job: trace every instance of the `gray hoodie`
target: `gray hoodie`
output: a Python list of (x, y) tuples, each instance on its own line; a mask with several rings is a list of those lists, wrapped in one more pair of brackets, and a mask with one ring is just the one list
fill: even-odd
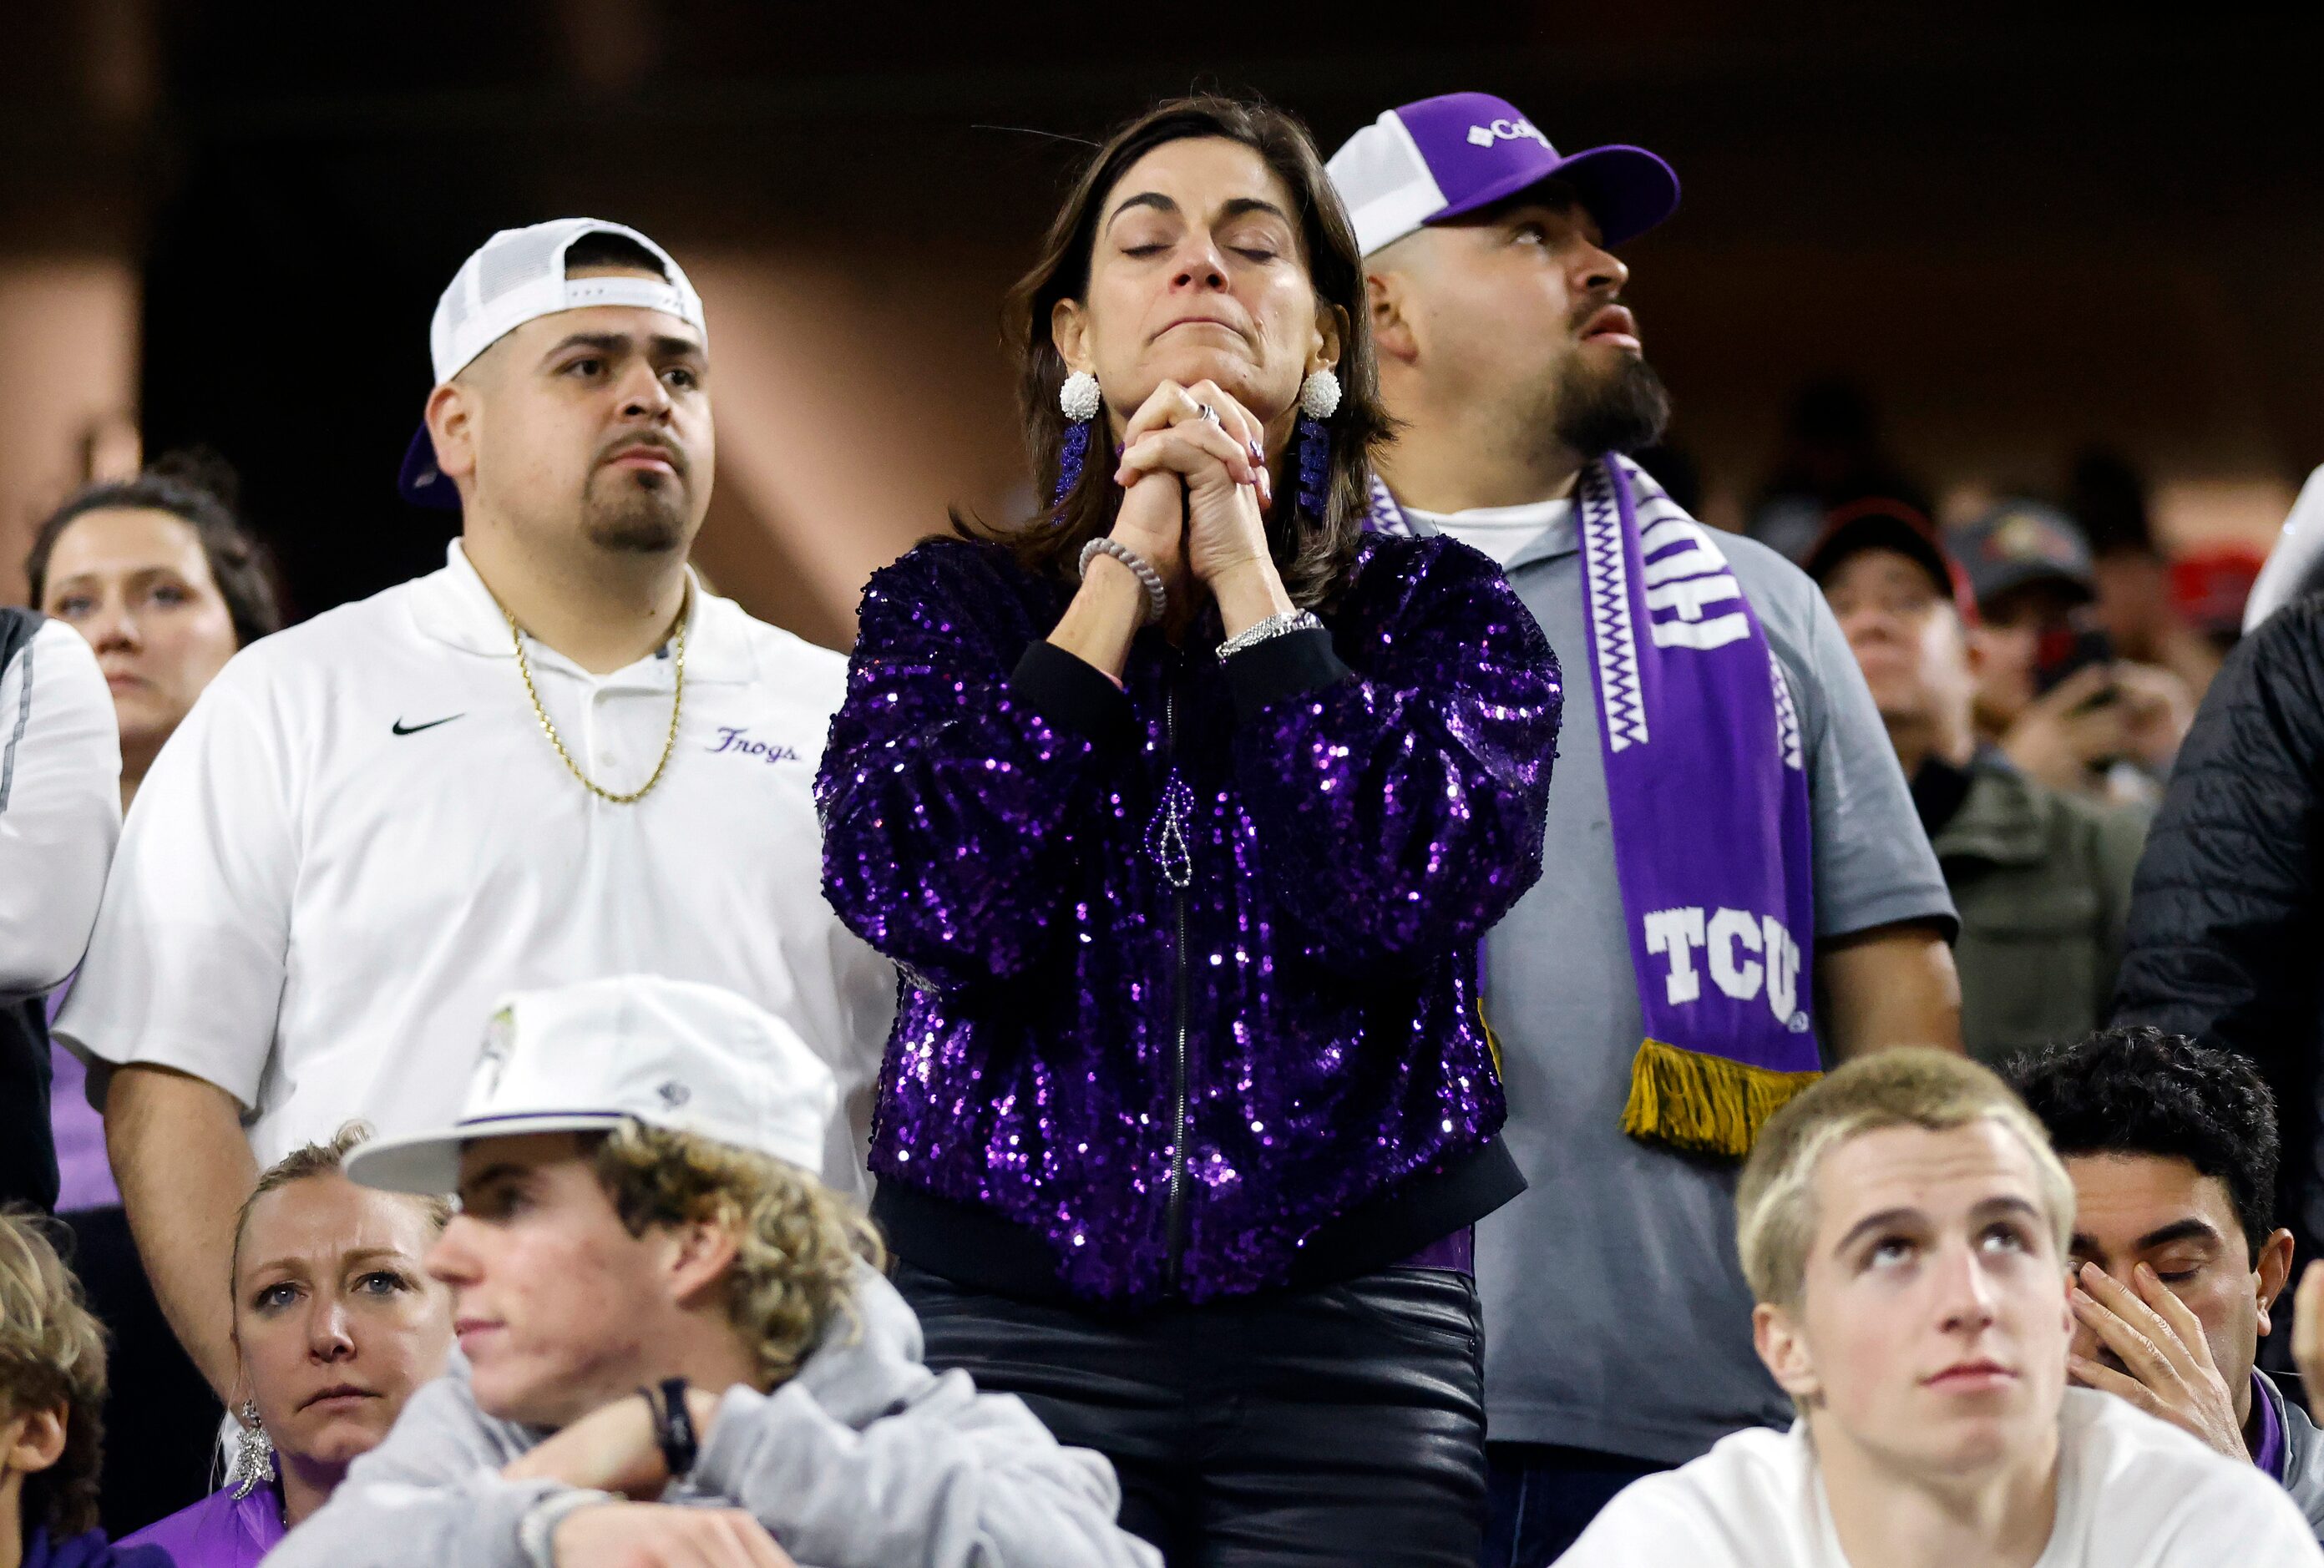
[(2255, 1371), (2260, 1392), (2273, 1407), (2285, 1443), (2283, 1486), (2320, 1540), (2324, 1543), (2324, 1436), (2305, 1411), (2287, 1396), (2270, 1375)]
[[(728, 1389), (690, 1477), (664, 1491), (665, 1503), (739, 1507), (754, 1516), (798, 1563), (816, 1568), (1159, 1568), (1158, 1553), (1115, 1526), (1120, 1489), (1109, 1463), (1094, 1452), (1062, 1447), (1015, 1396), (979, 1394), (965, 1373), (926, 1369), (918, 1319), (890, 1285), (868, 1268), (859, 1269), (855, 1320), (840, 1314), (798, 1375), (769, 1396), (741, 1385)], [(476, 1406), (466, 1361), (456, 1353), (447, 1374), (417, 1391), (383, 1443), (355, 1462), (334, 1496), (265, 1559), (270, 1568), (528, 1568), (518, 1529), (528, 1509), (563, 1487), (550, 1480), (504, 1481), (500, 1469), (549, 1434), (489, 1416)]]

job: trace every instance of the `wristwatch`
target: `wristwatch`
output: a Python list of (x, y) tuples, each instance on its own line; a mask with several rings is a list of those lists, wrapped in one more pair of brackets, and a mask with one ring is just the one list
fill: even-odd
[(568, 1516), (584, 1508), (623, 1500), (612, 1493), (594, 1489), (565, 1488), (549, 1492), (529, 1508), (519, 1522), (518, 1536), (520, 1546), (531, 1568), (556, 1568), (555, 1531)]
[(688, 1476), (699, 1454), (699, 1442), (687, 1398), (688, 1384), (683, 1377), (675, 1377), (639, 1390), (653, 1415), (656, 1443), (673, 1480)]

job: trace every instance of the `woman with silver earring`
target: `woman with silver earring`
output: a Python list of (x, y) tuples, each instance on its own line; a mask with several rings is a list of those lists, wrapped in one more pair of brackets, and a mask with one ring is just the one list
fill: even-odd
[(240, 1427), (228, 1478), (234, 1502), (244, 1501), (263, 1486), (272, 1489), (277, 1481), (272, 1443), (264, 1429), (261, 1414), (254, 1399), (244, 1399), (238, 1412)]
[(158, 1546), (180, 1568), (254, 1568), (288, 1530), (322, 1505), (353, 1461), (384, 1439), (410, 1393), (442, 1370), (452, 1337), (448, 1294), (425, 1276), (420, 1260), (449, 1217), (446, 1204), (356, 1187), (341, 1174), (344, 1157), (368, 1131), (353, 1122), (331, 1140), (295, 1150), (264, 1172), (238, 1218), (233, 1250), (234, 1335), (242, 1398), (229, 1478), (223, 1490), (125, 1539), (123, 1546)]
[(1490, 561), (1454, 543), (1366, 532), (1370, 453), (1384, 437), (1356, 242), (1303, 126), (1271, 107), (1211, 97), (1157, 106), (1093, 154), (1010, 304), (1028, 443), (1050, 505), (1022, 526), (962, 525), (874, 576), (863, 601), (849, 690), (819, 776), (828, 897), (904, 973), (871, 1153), (882, 1223), (931, 1361), (1022, 1397), (1064, 1441), (1106, 1453), (1122, 1479), (1124, 1523), (1179, 1563), (1473, 1564), (1480, 1539), (1485, 1468), (1470, 1226), (1523, 1185), (1498, 1139), (1504, 1102), (1479, 1002), (1478, 942), (1536, 876), (1561, 691), (1554, 659)]

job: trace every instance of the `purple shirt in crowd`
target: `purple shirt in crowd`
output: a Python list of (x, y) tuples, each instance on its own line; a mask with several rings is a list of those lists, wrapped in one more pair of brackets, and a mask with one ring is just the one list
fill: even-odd
[(2253, 1457), (2255, 1465), (2281, 1485), (2284, 1481), (2287, 1449), (2282, 1424), (2265, 1387), (2261, 1383), (2258, 1372), (2254, 1372), (2254, 1402), (2260, 1426), (2258, 1443)]
[[(52, 1136), (60, 1180), (56, 1209), (62, 1213), (120, 1206), (122, 1201), (108, 1164), (101, 1116), (88, 1102), (86, 1065), (69, 1051), (51, 1046), (52, 1077), (51, 1105)], [(72, 987), (74, 977), (67, 977), (45, 999), (45, 1022), (52, 1028)]]
[(282, 1520), (283, 1502), (278, 1483), (269, 1483), (237, 1501), (230, 1490), (222, 1490), (124, 1539), (123, 1547), (152, 1546), (164, 1551), (177, 1568), (255, 1568), (266, 1553), (283, 1539), (286, 1532)]

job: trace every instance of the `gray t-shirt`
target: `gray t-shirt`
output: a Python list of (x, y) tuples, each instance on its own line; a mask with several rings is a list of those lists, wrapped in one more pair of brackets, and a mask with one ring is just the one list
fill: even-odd
[[(1643, 1027), (1617, 877), (1576, 536), (1570, 506), (1545, 507), (1546, 531), (1510, 558), (1505, 570), (1560, 657), (1565, 685), (1564, 724), (1548, 804), (1544, 875), (1489, 937), (1488, 1011), (1500, 1041), (1510, 1114), (1505, 1138), (1531, 1188), (1478, 1226), (1477, 1268), (1484, 1310), (1489, 1437), (1549, 1443), (1677, 1463), (1700, 1456), (1723, 1434), (1754, 1424), (1787, 1427), (1794, 1414), (1751, 1349), (1750, 1298), (1736, 1258), (1732, 1204), (1737, 1167), (1638, 1143), (1619, 1129)], [(1799, 568), (1751, 539), (1716, 536), (1790, 679), (1810, 756), (1818, 937), (1830, 938), (1905, 920), (1954, 921), (1953, 907), (1866, 684), (1822, 595)], [(1414, 514), (1416, 526), (1462, 534), (1461, 520)]]

